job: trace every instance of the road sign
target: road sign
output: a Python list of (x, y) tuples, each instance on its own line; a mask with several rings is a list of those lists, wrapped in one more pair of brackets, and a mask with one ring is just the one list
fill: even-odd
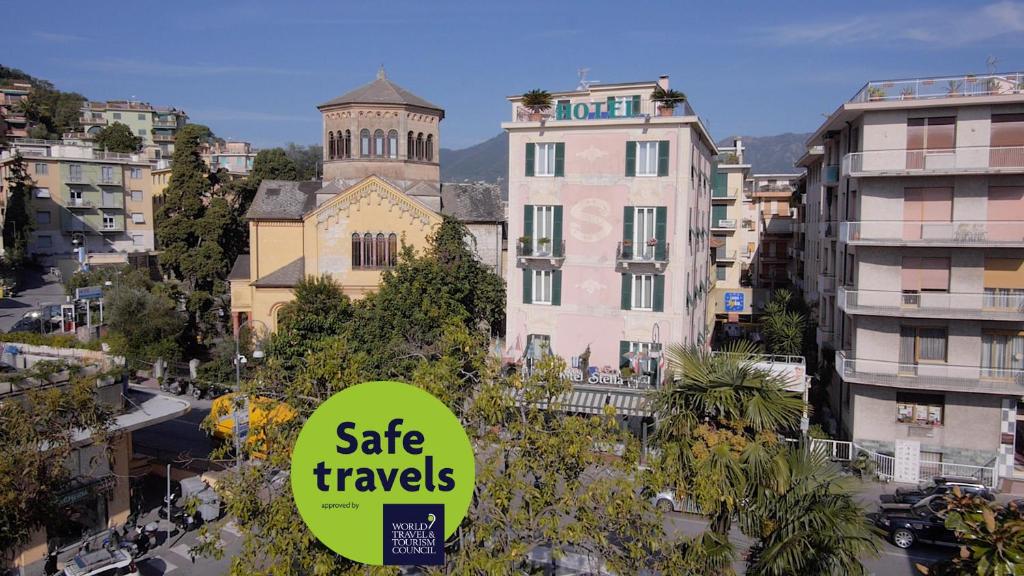
[(745, 295), (741, 292), (726, 292), (724, 296), (725, 308), (725, 312), (743, 312), (745, 305)]
[(79, 300), (93, 300), (102, 298), (102, 287), (98, 286), (90, 286), (76, 289), (75, 297)]

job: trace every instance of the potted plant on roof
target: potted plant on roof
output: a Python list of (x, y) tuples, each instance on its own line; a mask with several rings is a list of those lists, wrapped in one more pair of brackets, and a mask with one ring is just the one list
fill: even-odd
[(676, 106), (687, 99), (686, 95), (682, 92), (670, 89), (665, 89), (660, 85), (655, 87), (650, 98), (658, 105), (658, 112), (660, 116), (672, 116)]
[(520, 255), (529, 255), (532, 251), (532, 237), (524, 235), (518, 238), (519, 247), (520, 249)]
[(959, 96), (961, 95), (962, 82), (955, 80), (950, 80), (947, 84), (948, 91), (948, 95), (952, 97)]
[(540, 121), (544, 118), (544, 113), (552, 107), (552, 96), (546, 91), (538, 89), (534, 89), (523, 94), (521, 101), (522, 106), (530, 111), (529, 117), (530, 121)]
[(881, 87), (875, 86), (869, 86), (867, 92), (868, 99), (871, 101), (876, 101), (883, 100), (886, 96), (886, 92)]
[(911, 86), (906, 86), (901, 90), (900, 95), (900, 100), (911, 100), (915, 98), (914, 90)]

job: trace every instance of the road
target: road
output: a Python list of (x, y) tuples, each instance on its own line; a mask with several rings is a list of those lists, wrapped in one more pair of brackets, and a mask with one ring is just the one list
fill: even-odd
[(44, 275), (41, 270), (27, 269), (22, 272), (20, 284), (20, 291), (15, 298), (6, 298), (0, 299), (0, 330), (6, 332), (30, 310), (44, 303), (61, 303), (65, 301), (65, 294), (63, 285), (48, 275)]

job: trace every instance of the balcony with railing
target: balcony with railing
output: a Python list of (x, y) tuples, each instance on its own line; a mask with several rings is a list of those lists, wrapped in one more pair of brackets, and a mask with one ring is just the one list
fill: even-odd
[(940, 363), (922, 363), (914, 364), (859, 358), (851, 351), (837, 351), (835, 365), (837, 374), (848, 382), (870, 385), (916, 389), (1015, 395), (1024, 394), (1024, 370), (955, 365)]
[(877, 150), (851, 153), (844, 156), (843, 165), (844, 172), (853, 177), (975, 174), (1015, 174), (1024, 173), (1024, 146), (966, 146), (946, 149), (912, 150), (907, 149)]
[(152, 135), (153, 142), (167, 142), (174, 143), (176, 136), (173, 134), (166, 134), (156, 133)]
[(796, 228), (796, 220), (788, 216), (775, 215), (766, 217), (763, 232), (766, 234), (792, 234)]
[(520, 241), (516, 244), (517, 265), (522, 267), (544, 263), (554, 266), (560, 266), (564, 259), (564, 240), (543, 239)]
[(714, 254), (715, 254), (715, 262), (734, 262), (737, 258), (737, 251), (733, 250), (717, 249)]
[(166, 128), (175, 129), (179, 126), (176, 120), (165, 120), (155, 119), (153, 122), (153, 128)]
[(924, 318), (951, 318), (975, 320), (991, 320), (1024, 321), (1024, 294), (970, 293), (928, 292), (906, 292), (871, 290), (850, 290), (840, 286), (837, 296), (837, 303), (840, 309), (850, 314)]
[(91, 199), (85, 198), (78, 198), (72, 197), (67, 200), (66, 205), (69, 209), (92, 209), (96, 207), (96, 204)]
[(723, 218), (715, 219), (713, 217), (711, 227), (713, 231), (735, 231), (737, 226), (737, 221), (734, 219), (721, 219)]
[(866, 83), (850, 100), (851, 103), (947, 99), (977, 96), (996, 96), (1024, 94), (1024, 72), (998, 74), (972, 75), (874, 81)]
[(655, 243), (645, 243), (638, 246), (634, 243), (618, 242), (616, 250), (616, 267), (621, 270), (636, 270), (646, 268), (652, 268), (656, 271), (663, 271), (669, 260), (670, 246), (667, 242), (662, 245)]
[(839, 181), (840, 170), (839, 164), (825, 165), (822, 174), (822, 180), (825, 185), (837, 185)]
[(90, 115), (85, 115), (78, 118), (79, 124), (84, 126), (89, 125), (105, 125), (108, 123), (107, 119), (102, 116), (94, 117)]
[(818, 274), (818, 287), (820, 291), (827, 294), (831, 294), (835, 292), (835, 277), (834, 272), (828, 271), (824, 271)]
[(892, 221), (859, 221), (841, 222), (839, 228), (839, 241), (853, 245), (882, 246), (983, 247), (1024, 247), (1024, 221), (944, 221), (894, 220)]

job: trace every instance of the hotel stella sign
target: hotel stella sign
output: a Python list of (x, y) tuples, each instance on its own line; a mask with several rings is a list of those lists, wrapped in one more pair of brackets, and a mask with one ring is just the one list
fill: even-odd
[(639, 106), (635, 106), (635, 99), (629, 98), (621, 101), (610, 97), (606, 102), (596, 101), (588, 103), (584, 102), (573, 103), (567, 102), (559, 102), (556, 107), (556, 120), (575, 120), (640, 117)]

